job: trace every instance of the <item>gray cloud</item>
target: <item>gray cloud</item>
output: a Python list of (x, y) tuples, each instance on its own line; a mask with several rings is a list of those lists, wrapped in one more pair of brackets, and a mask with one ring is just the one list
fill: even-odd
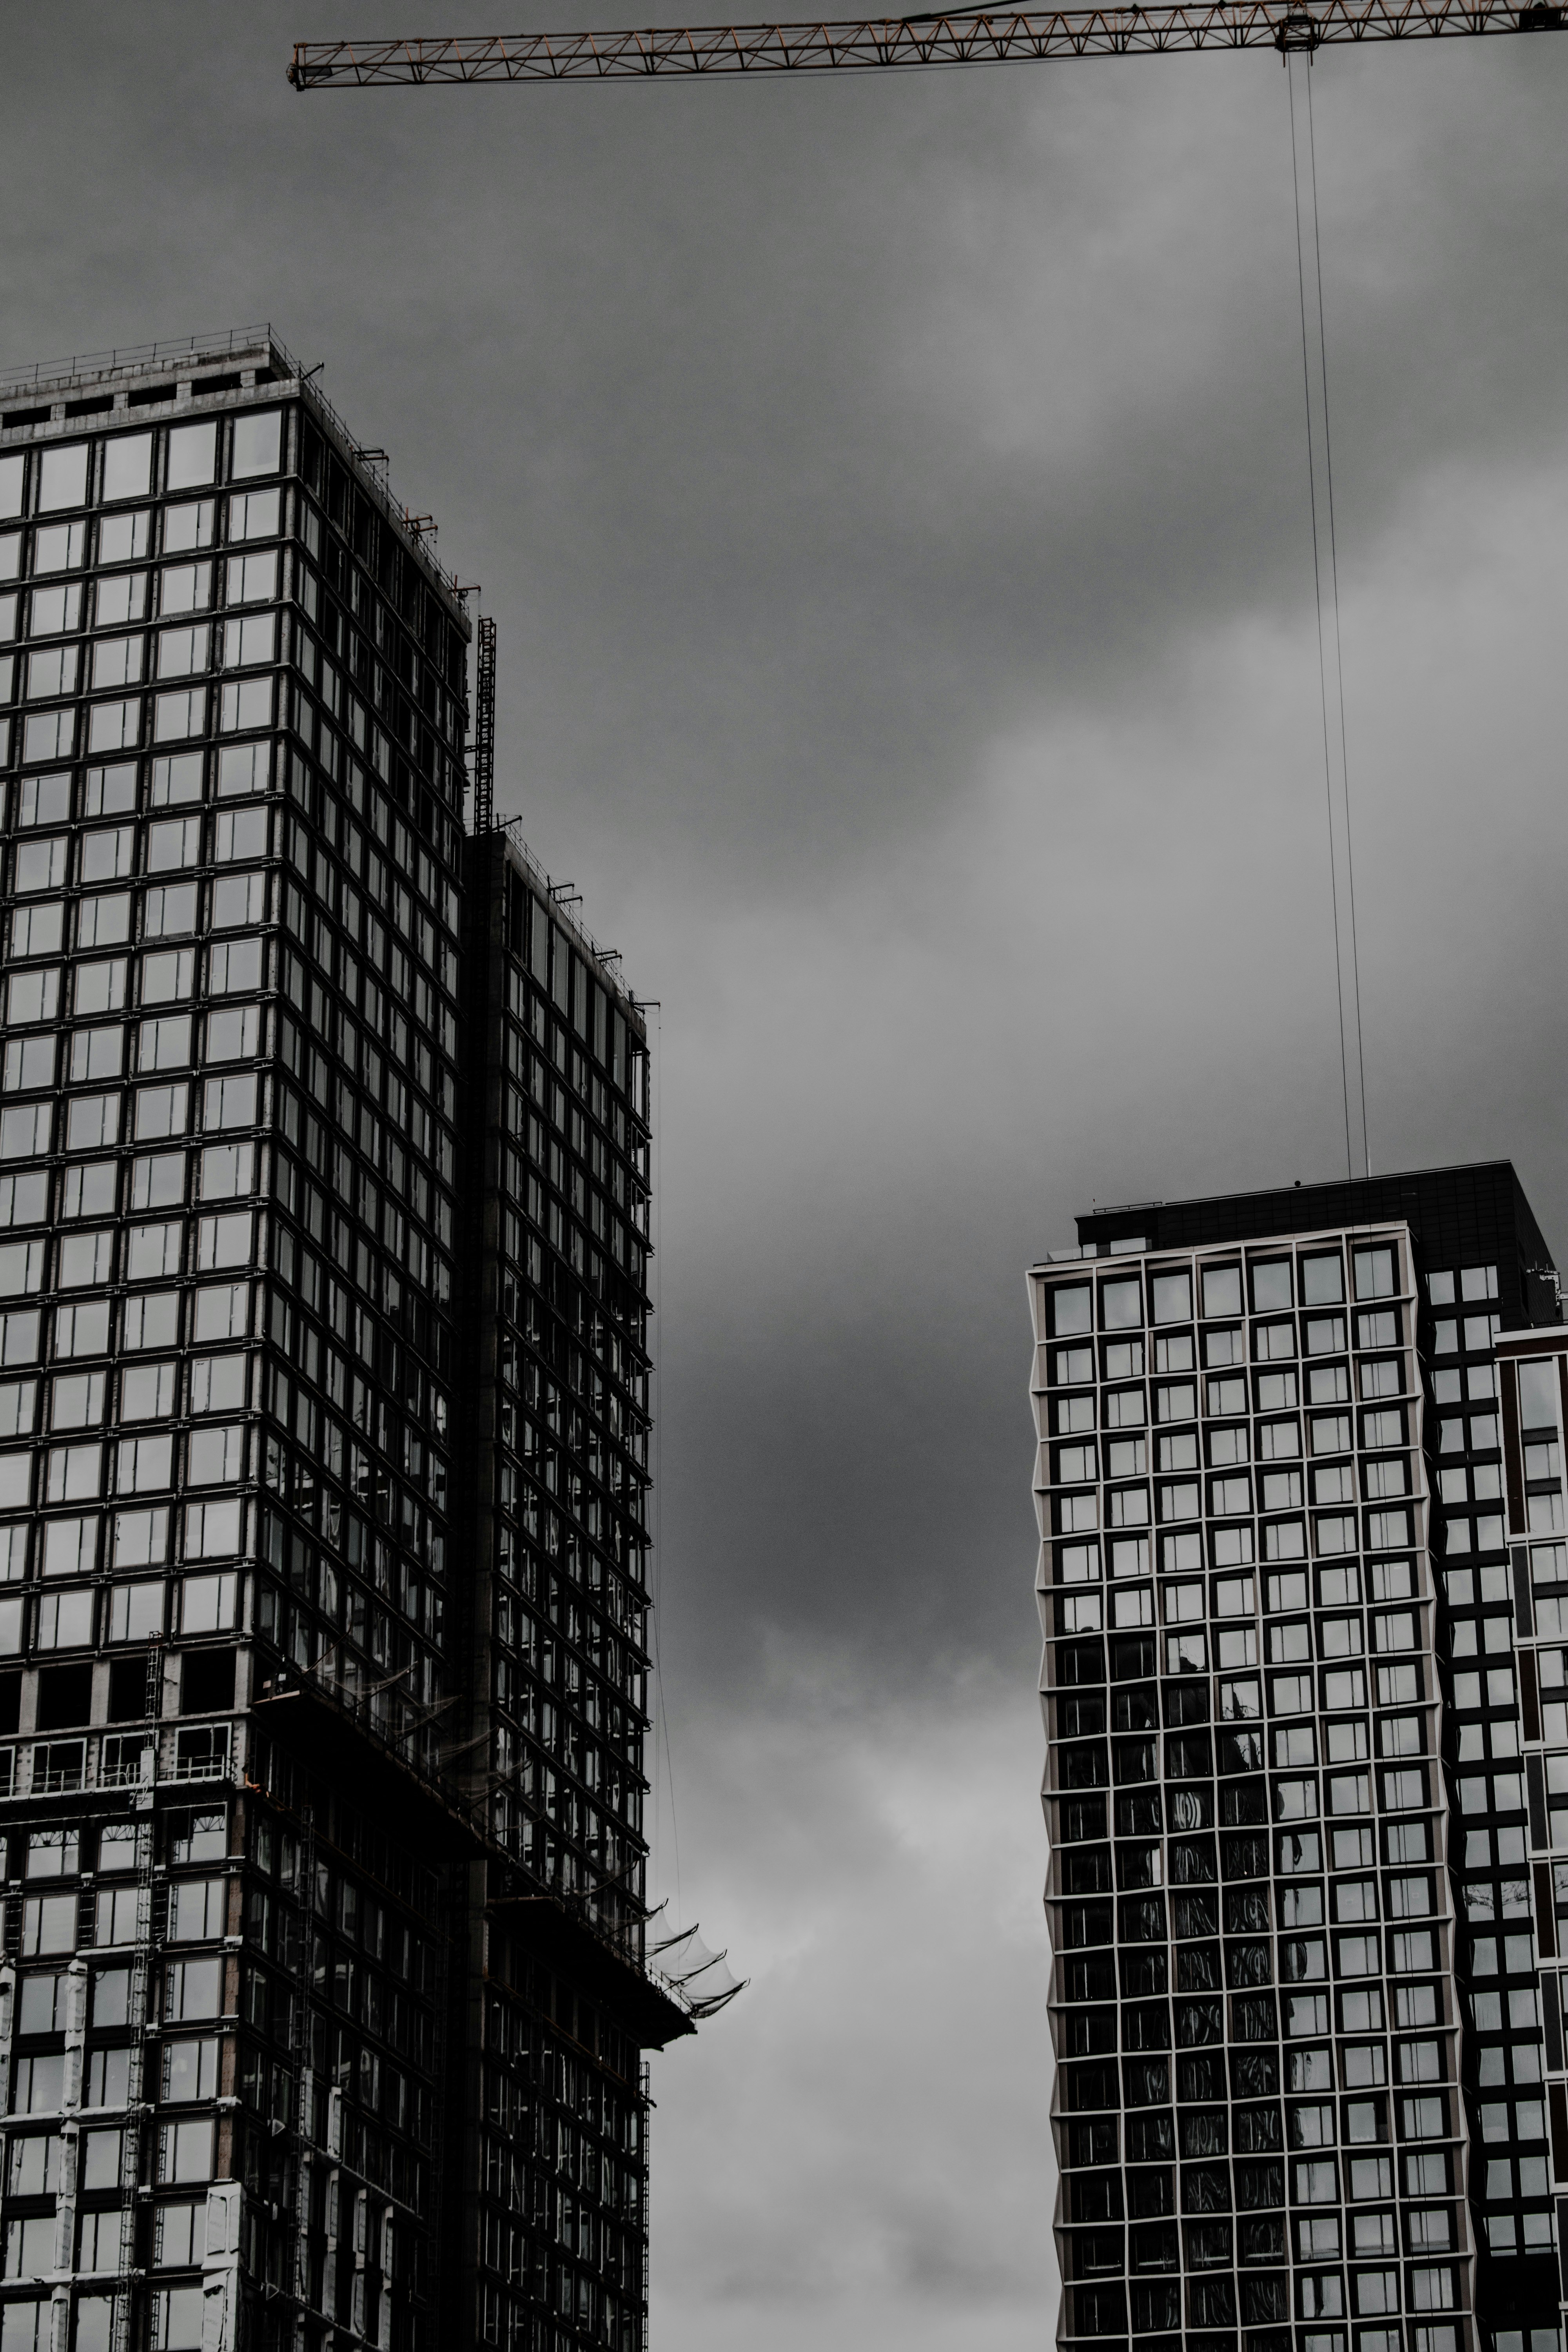
[[(364, 22), (323, 5), (213, 12), (155, 2), (131, 15), (85, 4), (11, 25), (0, 110), (12, 196), (0, 294), (17, 360), (269, 314), (417, 508), (501, 626), (503, 800), (661, 1011), (662, 1648), (682, 1840), (681, 1903), (755, 1979), (741, 2002), (658, 2071), (656, 2344), (1014, 2352), (1042, 2340), (1048, 2216), (1025, 1265), (1089, 1203), (1331, 1175), (1342, 1164), (1284, 76), (1262, 55), (887, 79), (293, 98), (280, 78), (289, 39)], [(1373, 1147), (1383, 1167), (1512, 1153), (1550, 1234), (1564, 1225), (1562, 661), (1568, 475), (1561, 457), (1562, 46), (1528, 39), (1326, 55), (1315, 70)], [(674, 1893), (674, 1839), (661, 1772), (658, 1868)]]

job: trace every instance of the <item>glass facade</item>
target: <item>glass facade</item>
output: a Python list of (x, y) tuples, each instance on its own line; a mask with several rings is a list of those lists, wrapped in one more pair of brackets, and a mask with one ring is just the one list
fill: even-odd
[(1062, 2336), (1235, 2352), (1458, 2352), (1468, 2345), (1556, 2352), (1560, 2304), (1521, 1748), (1521, 1715), (1500, 1489), (1498, 1319), (1557, 1321), (1556, 1277), (1510, 1170), (1489, 1169), (1099, 1214), (1033, 1276), (1047, 1772)]
[(0, 1799), (5, 1873), (0, 2084), (6, 2091), (0, 2341), (64, 2352), (219, 2352), (239, 2343), (430, 2347), (447, 2336), (547, 2352), (645, 2340), (646, 2095), (641, 2056), (691, 2023), (646, 1965), (642, 1753), (647, 1654), (647, 1037), (636, 1003), (510, 836), (464, 837), (468, 622), (461, 597), (315, 389), (270, 338), (74, 370), (0, 402), (0, 777), (4, 798), (4, 1025), (0, 1066)]

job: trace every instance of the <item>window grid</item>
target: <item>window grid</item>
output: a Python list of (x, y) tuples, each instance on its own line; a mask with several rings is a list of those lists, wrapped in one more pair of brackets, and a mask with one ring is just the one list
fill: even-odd
[(1309, 2325), (1347, 2342), (1349, 2329), (1462, 2326), (1468, 2252), (1447, 1849), (1409, 1235), (1393, 1227), (1263, 1247), (1094, 1264), (1037, 1281), (1043, 1610), (1047, 1629), (1055, 2001), (1068, 2336)]

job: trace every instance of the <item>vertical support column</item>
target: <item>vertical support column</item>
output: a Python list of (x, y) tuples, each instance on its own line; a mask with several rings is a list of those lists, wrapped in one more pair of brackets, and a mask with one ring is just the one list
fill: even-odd
[(293, 2221), (295, 2242), (295, 2345), (303, 2352), (308, 2341), (304, 2316), (311, 2308), (310, 2286), (310, 2245), (314, 2165), (312, 2137), (314, 2097), (310, 2002), (312, 1925), (314, 1917), (315, 1838), (313, 1808), (306, 1804), (302, 1811), (298, 1862), (298, 1892), (300, 1904), (292, 2036), (296, 2079), (296, 2168)]
[(646, 2352), (648, 2336), (649, 2292), (649, 2145), (652, 2102), (650, 2067), (646, 2059), (639, 2064), (639, 2147), (641, 2187), (641, 2288), (639, 2352)]
[(482, 615), (479, 618), (474, 738), (473, 800), (473, 830), (477, 835), (490, 832), (494, 825), (494, 761), (497, 637), (495, 619)]

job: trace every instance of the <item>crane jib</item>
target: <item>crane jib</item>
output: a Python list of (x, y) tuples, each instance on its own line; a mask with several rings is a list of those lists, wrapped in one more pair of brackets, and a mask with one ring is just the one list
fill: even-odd
[(1563, 29), (1568, 7), (1536, 0), (1322, 0), (1308, 8), (1295, 0), (1208, 0), (1208, 4), (1043, 10), (968, 9), (858, 22), (301, 43), (295, 47), (288, 76), (298, 90), (414, 84), (553, 81), (701, 74), (935, 68), (1073, 57), (1263, 47), (1287, 52), (1336, 44)]

